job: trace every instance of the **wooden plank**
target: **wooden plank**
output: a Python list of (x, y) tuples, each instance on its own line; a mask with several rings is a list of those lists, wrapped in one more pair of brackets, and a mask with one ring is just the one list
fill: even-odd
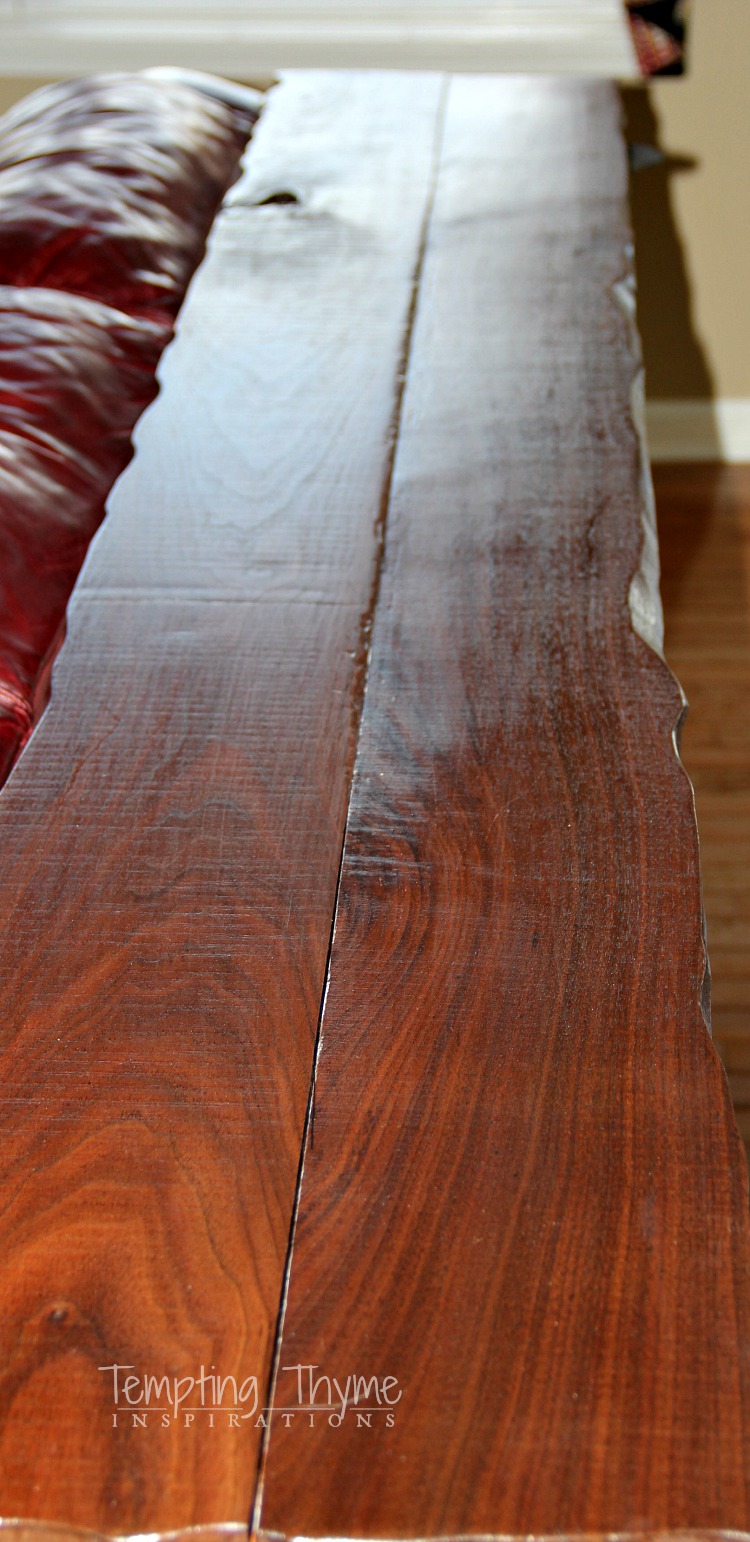
[(700, 1011), (704, 975), (698, 854), (690, 788), (672, 745), (681, 694), (643, 634), (658, 638), (658, 598), (654, 589), (641, 450), (630, 410), (641, 367), (632, 327), (624, 157), (610, 88), (493, 80), (453, 83), (409, 371), (341, 883), (275, 1394), (278, 1409), (295, 1401), (296, 1365), (330, 1377), (378, 1377), (380, 1409), (371, 1419), (274, 1415), (257, 1522), (262, 1536), (396, 1538), (593, 1534), (748, 1526), (750, 1251), (746, 1172), (724, 1078)]
[[(161, 397), (139, 427), (136, 459), (117, 488), (69, 614), (69, 638), (54, 673), (51, 707), (0, 798), (0, 990), (3, 1006), (0, 1058), (0, 1457), (2, 1514), (112, 1532), (155, 1532), (203, 1524), (245, 1528), (252, 1501), (259, 1430), (255, 1421), (198, 1411), (199, 1385), (174, 1419), (174, 1379), (209, 1374), (265, 1383), (276, 1321), (341, 848), (402, 356), (432, 169), (441, 84), (366, 76), (350, 81), (301, 77), (274, 91), (230, 209), (220, 217), (161, 371)], [(143, 1415), (143, 1377), (168, 1378), (151, 1396), (146, 1428), (113, 1409), (114, 1365), (131, 1366), (140, 1385), (118, 1390)], [(300, 203), (262, 201), (292, 187)]]

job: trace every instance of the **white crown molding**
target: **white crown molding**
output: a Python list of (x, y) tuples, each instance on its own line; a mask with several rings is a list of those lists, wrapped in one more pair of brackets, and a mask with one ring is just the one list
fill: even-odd
[(661, 400), (647, 402), (646, 413), (647, 436), (650, 456), (653, 461), (701, 461), (750, 462), (750, 398), (725, 398), (714, 400)]
[(133, 69), (166, 64), (253, 79), (287, 68), (367, 68), (499, 73), (553, 73), (633, 79), (638, 73), (622, 0), (500, 0), (495, 5), (417, 0), (399, 5), (390, 0), (280, 0), (255, 4), (250, 0), (191, 0), (150, 0), (150, 4), (101, 0), (27, 0), (22, 9), (0, 0), (0, 54), (4, 75), (66, 75), (98, 69)]

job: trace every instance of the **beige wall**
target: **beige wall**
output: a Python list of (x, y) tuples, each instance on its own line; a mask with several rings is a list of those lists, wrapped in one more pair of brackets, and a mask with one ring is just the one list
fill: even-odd
[[(649, 93), (658, 141), (669, 157), (666, 171), (641, 171), (633, 180), (633, 205), (640, 288), (640, 321), (646, 358), (648, 394), (654, 398), (715, 396), (750, 398), (750, 0), (693, 0), (689, 76), (655, 82)], [(635, 93), (629, 93), (628, 114), (635, 137), (648, 137), (649, 125), (645, 101), (634, 102)]]
[[(639, 316), (646, 358), (648, 395), (653, 398), (750, 397), (750, 0), (693, 0), (690, 71), (686, 78), (656, 82), (648, 92), (637, 89), (624, 93), (631, 137), (659, 142), (668, 156), (666, 167), (638, 173), (632, 183), (639, 286)], [(0, 79), (0, 111), (41, 82)]]

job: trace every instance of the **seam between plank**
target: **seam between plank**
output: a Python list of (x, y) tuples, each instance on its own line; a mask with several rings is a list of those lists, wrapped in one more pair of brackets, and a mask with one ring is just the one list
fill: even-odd
[(405, 322), (402, 347), (397, 366), (394, 406), (389, 433), (389, 448), (380, 507), (375, 526), (376, 541), (373, 584), (364, 619), (363, 636), (366, 651), (361, 670), (359, 701), (355, 702), (354, 747), (344, 830), (339, 860), (323, 986), (315, 1039), (310, 1080), (295, 1190), (265, 1404), (269, 1412), (269, 1419), (260, 1444), (249, 1521), (251, 1536), (259, 1535), (274, 1403), (307, 1151), (312, 1142), (314, 1126), (314, 1102), (331, 965), (358, 752), (372, 653), (372, 636), (379, 597), (385, 554), (387, 526), (396, 458), (400, 436), (407, 376), (441, 162), (450, 78), (444, 76), (438, 101), (431, 167), (416, 259), (411, 280), (411, 294)]

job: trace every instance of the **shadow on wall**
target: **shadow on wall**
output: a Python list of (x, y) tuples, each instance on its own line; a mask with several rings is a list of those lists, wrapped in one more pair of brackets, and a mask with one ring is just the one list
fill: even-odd
[[(635, 239), (635, 260), (638, 295), (638, 321), (645, 361), (647, 395), (651, 403), (677, 398), (688, 401), (712, 399), (715, 394), (715, 383), (693, 323), (692, 300), (683, 245), (675, 219), (671, 193), (672, 178), (690, 174), (699, 164), (689, 156), (665, 155), (660, 149), (658, 119), (646, 87), (623, 88), (621, 94), (625, 132), (631, 149), (630, 206)], [(715, 429), (715, 456), (720, 459), (720, 438)]]

